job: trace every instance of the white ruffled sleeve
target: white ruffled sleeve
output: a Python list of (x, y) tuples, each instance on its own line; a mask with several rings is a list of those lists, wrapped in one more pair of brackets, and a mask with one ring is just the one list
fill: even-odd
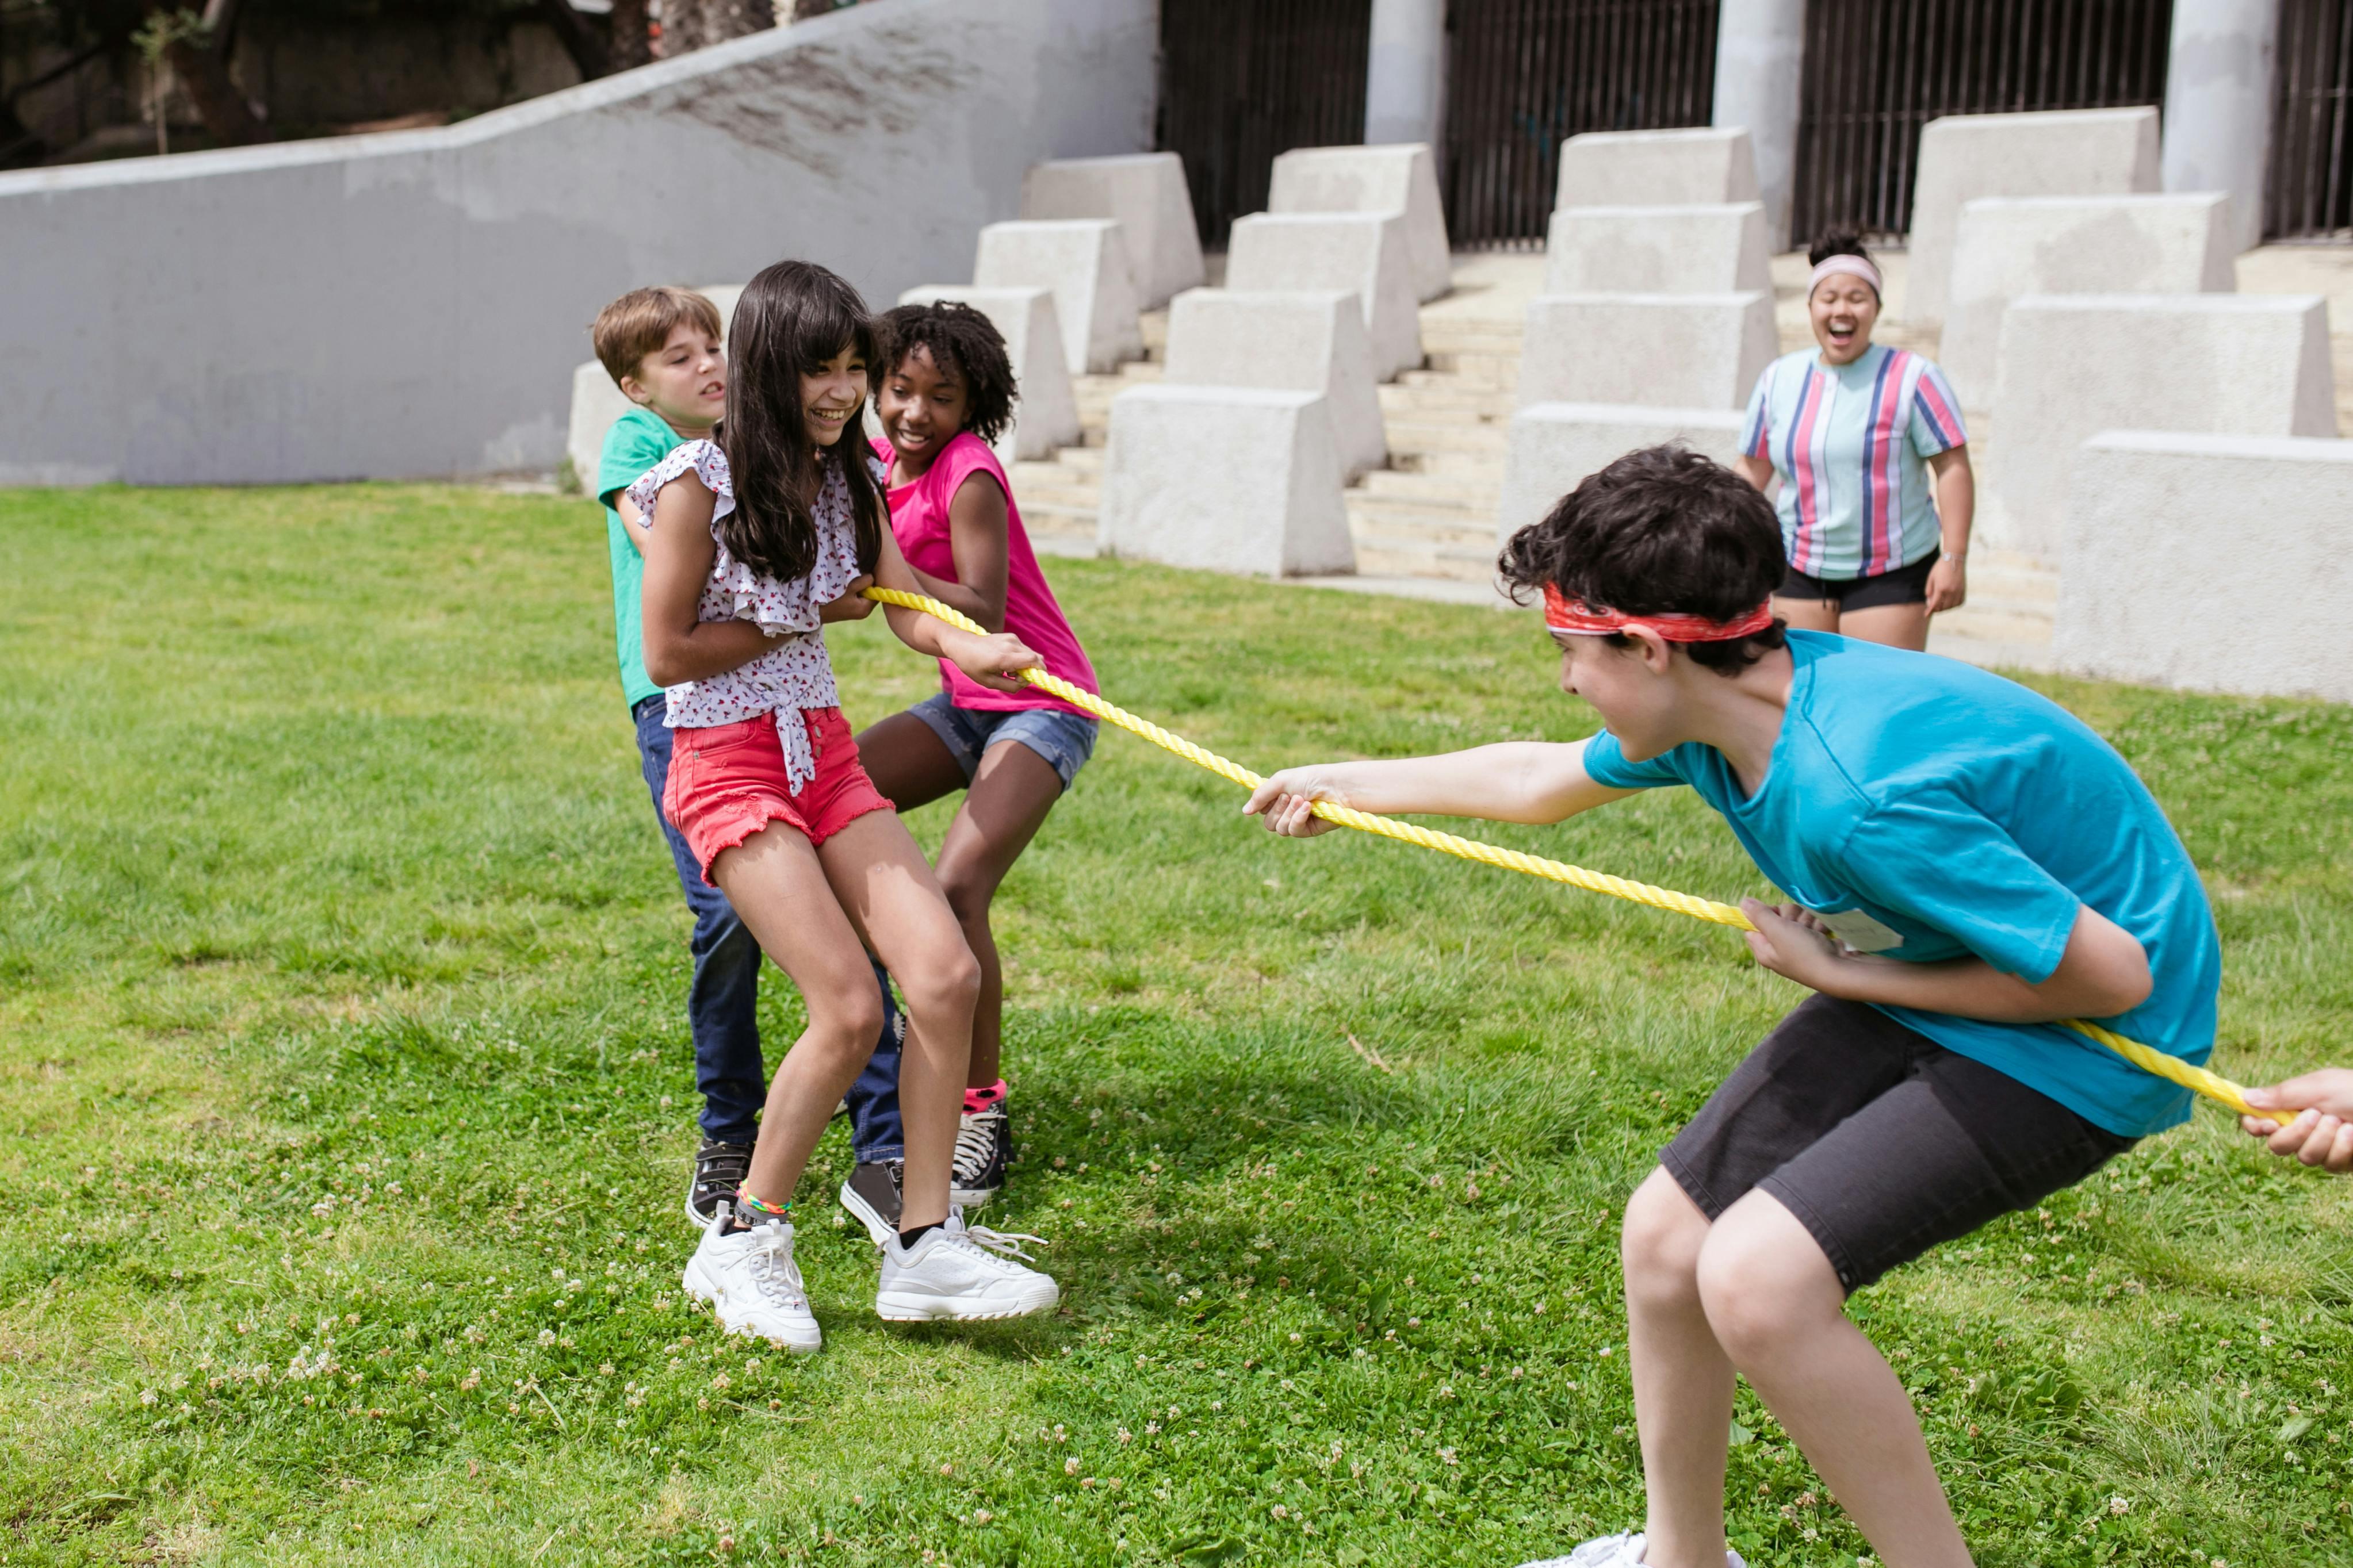
[(639, 510), (641, 526), (649, 531), (656, 500), (661, 488), (691, 469), (714, 497), (713, 524), (734, 509), (731, 474), (724, 453), (711, 440), (697, 440), (681, 444), (627, 488), (626, 494)]

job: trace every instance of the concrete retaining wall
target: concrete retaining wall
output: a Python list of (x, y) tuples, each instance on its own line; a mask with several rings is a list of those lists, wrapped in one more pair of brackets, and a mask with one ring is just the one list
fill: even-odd
[(1963, 205), (1954, 251), (1948, 304), (1937, 357), (1968, 410), (1985, 410), (1992, 405), (2001, 317), (2011, 300), (2031, 294), (2232, 292), (2236, 286), (2229, 197), (2220, 193), (2191, 194), (1980, 199)]
[(2353, 620), (2353, 441), (2275, 439), (2110, 430), (2084, 444), (2075, 461), (2052, 647), (2058, 668), (2070, 673), (2207, 690), (2353, 700), (2353, 667), (2343, 629)]
[(878, 305), (926, 279), (964, 276), (981, 225), (1012, 215), (1028, 166), (1049, 157), (1134, 152), (1149, 145), (1155, 89), (1156, 7), (1144, 0), (890, 0), (715, 47), (440, 129), (0, 174), (0, 357), (16, 365), (76, 365), (16, 402), (0, 429), (0, 482), (240, 482), (442, 476), (554, 467), (564, 452), (571, 380), (597, 309), (629, 287), (715, 276), (743, 278), (788, 254), (835, 267)]
[(1769, 291), (1701, 295), (1633, 294), (1542, 295), (1529, 302), (1517, 392), (1520, 407), (1548, 402), (1623, 405), (1668, 409), (1744, 408), (1757, 379), (1778, 350)]
[(2334, 437), (2336, 426), (2325, 301), (2318, 296), (2200, 295), (2028, 296), (2013, 302), (2004, 317), (1985, 497), (1977, 521), (1981, 542), (2050, 561), (2060, 553), (2072, 468), (2078, 446), (2098, 431), (2120, 428), (2267, 437)]
[(1631, 450), (1677, 440), (1726, 467), (1736, 454), (1743, 413), (1718, 409), (1671, 409), (1626, 405), (1546, 402), (1521, 408), (1512, 418), (1498, 515), (1498, 543), (1546, 515), (1555, 504), (1586, 477)]
[(1403, 217), (1417, 299), (1425, 301), (1444, 294), (1451, 286), (1451, 253), (1432, 153), (1426, 143), (1294, 149), (1273, 160), (1268, 210), (1274, 213), (1345, 212), (1396, 213)]
[(1325, 397), (1342, 466), (1348, 474), (1383, 464), (1388, 454), (1371, 350), (1356, 295), (1339, 290), (1253, 292), (1201, 289), (1180, 293), (1171, 304), (1165, 358), (1166, 384), (1236, 386), (1315, 392)]
[[(2154, 108), (2120, 109), (1944, 117), (1926, 125), (1920, 142), (1906, 270), (1905, 320), (1927, 327), (1944, 322), (1960, 210), (1965, 204), (1983, 197), (2117, 195), (2159, 189), (2158, 115)], [(1799, 235), (1794, 238), (1801, 247), (1812, 237)]]
[(1580, 133), (1562, 143), (1555, 208), (1659, 205), (1705, 205), (1755, 201), (1758, 195), (1756, 160), (1747, 131), (1736, 126), (1672, 130)]
[(1551, 216), (1546, 248), (1546, 293), (1714, 293), (1771, 289), (1765, 208), (1760, 202), (1659, 206), (1588, 206), (1559, 209)]

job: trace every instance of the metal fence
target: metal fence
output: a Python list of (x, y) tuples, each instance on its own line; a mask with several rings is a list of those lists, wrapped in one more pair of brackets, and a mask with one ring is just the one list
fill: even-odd
[(2277, 96), (2265, 197), (2264, 233), (2268, 238), (2353, 239), (2353, 0), (2282, 0), (2276, 53)]
[(1234, 218), (1265, 208), (1273, 157), (1294, 147), (1359, 143), (1363, 140), (1372, 0), (1163, 0), (1161, 10), (1162, 73), (1157, 146), (1181, 154), (1203, 245), (1222, 248)]
[[(1809, 0), (1791, 233), (1800, 241), (1829, 227), (1853, 226), (1868, 236), (1895, 236), (1908, 229), (1920, 132), (1927, 121), (1945, 115), (2160, 104), (2166, 79), (2172, 0)], [(2286, 0), (2291, 9), (2319, 5), (2342, 11), (2346, 0)]]
[(1577, 132), (1704, 125), (1712, 110), (1718, 0), (1452, 0), (1448, 7), (1449, 55), (1441, 181), (1451, 239), (1458, 246), (1541, 246), (1554, 204), (1560, 142)]

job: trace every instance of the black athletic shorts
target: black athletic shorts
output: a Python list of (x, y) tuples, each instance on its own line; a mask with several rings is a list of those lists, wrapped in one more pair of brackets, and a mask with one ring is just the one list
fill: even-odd
[(1712, 1222), (1753, 1188), (1768, 1192), (1807, 1227), (1850, 1293), (1931, 1248), (2075, 1184), (2137, 1141), (2111, 1133), (2009, 1076), (1947, 1049), (1872, 1006), (1818, 994), (1800, 1005), (1744, 1060), (1659, 1157), (1663, 1166)]
[(1775, 593), (1778, 597), (1834, 602), (1843, 613), (1887, 605), (1926, 603), (1927, 576), (1940, 558), (1941, 550), (1934, 550), (1921, 560), (1883, 574), (1848, 579), (1820, 578), (1788, 568)]

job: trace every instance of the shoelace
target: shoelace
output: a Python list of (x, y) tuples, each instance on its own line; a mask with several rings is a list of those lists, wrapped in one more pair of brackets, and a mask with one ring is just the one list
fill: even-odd
[(695, 1187), (698, 1194), (719, 1190), (731, 1197), (748, 1176), (749, 1154), (732, 1149), (724, 1149), (701, 1157), (698, 1162)]
[(953, 1152), (952, 1172), (957, 1182), (967, 1182), (977, 1179), (986, 1173), (996, 1149), (996, 1132), (1006, 1118), (1002, 1107), (993, 1107), (987, 1110), (962, 1119)]
[(763, 1295), (775, 1303), (797, 1307), (806, 1304), (804, 1295), (798, 1285), (792, 1266), (792, 1236), (782, 1223), (771, 1221), (754, 1227), (751, 1274)]
[(1018, 1244), (1030, 1243), (1042, 1247), (1051, 1245), (1045, 1238), (1027, 1233), (1005, 1233), (985, 1226), (966, 1224), (950, 1230), (951, 1237), (960, 1237), (968, 1242), (1010, 1258), (1029, 1262), (1037, 1261)]

